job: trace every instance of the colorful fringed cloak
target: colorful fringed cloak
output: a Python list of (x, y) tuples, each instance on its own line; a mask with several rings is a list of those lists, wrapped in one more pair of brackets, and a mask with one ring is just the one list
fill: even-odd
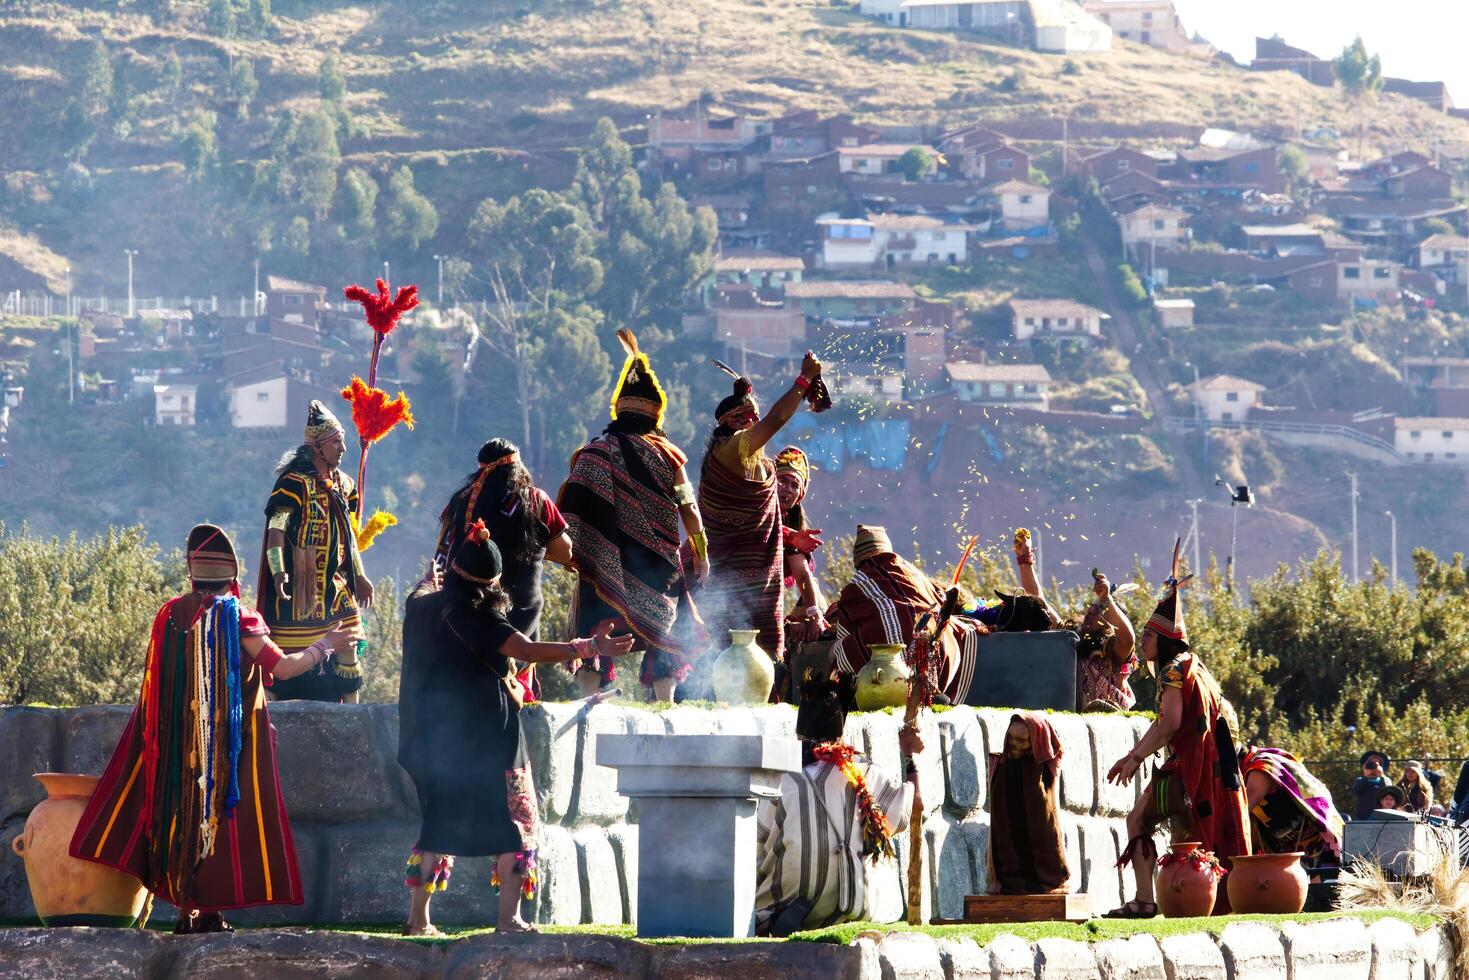
[(759, 646), (775, 660), (781, 660), (784, 650), (783, 619), (784, 565), (783, 537), (773, 464), (763, 464), (760, 479), (749, 479), (745, 473), (734, 473), (716, 458), (714, 448), (704, 456), (697, 499), (708, 538), (711, 573), (701, 597), (701, 609), (717, 646), (727, 641), (728, 630), (757, 629)]
[(169, 601), (155, 618), (140, 700), (72, 839), (71, 856), (107, 865), (138, 878), (156, 895), (180, 907), (210, 912), (266, 904), (302, 904), (302, 890), (293, 841), (280, 791), (273, 738), (263, 690), (269, 663), (242, 656), (240, 636), (268, 636), (263, 620), (232, 598), (189, 595)]
[(1305, 852), (1308, 866), (1341, 861), (1344, 820), (1335, 807), (1327, 788), (1291, 753), (1275, 748), (1257, 748), (1250, 751), (1241, 763), (1241, 771), (1245, 781), (1254, 772), (1264, 773), (1272, 781), (1272, 790), (1251, 812), (1251, 817), (1266, 850), (1276, 853)]
[(991, 894), (1041, 894), (1065, 891), (1070, 875), (1060, 821), (1058, 769), (1063, 750), (1055, 731), (1042, 714), (1026, 713), (1012, 715), (1011, 722), (1020, 721), (1029, 729), (1030, 750), (1019, 758), (1009, 758), (1003, 750), (989, 756), (989, 785), (991, 817), (989, 886)]
[(575, 635), (589, 636), (606, 612), (617, 613), (644, 646), (688, 657), (691, 652), (691, 631), (678, 623), (681, 604), (688, 610), (684, 569), (679, 555), (680, 519), (672, 490), (684, 457), (665, 438), (619, 432), (595, 437), (574, 455), (570, 473), (556, 500), (572, 538), (580, 582), (573, 613)]
[[(1149, 820), (1155, 827), (1165, 819), (1184, 820), (1189, 839), (1198, 841), (1230, 868), (1232, 856), (1251, 854), (1247, 825), (1246, 802), (1230, 720), (1232, 711), (1211, 674), (1193, 653), (1182, 653), (1160, 669), (1158, 683), (1158, 708), (1161, 716), (1163, 692), (1170, 687), (1180, 690), (1183, 701), (1181, 725), (1169, 744), (1169, 756), (1155, 773), (1151, 787), (1154, 797)], [(1229, 909), (1227, 897), (1221, 891), (1214, 914), (1227, 914)]]
[[(855, 674), (870, 660), (870, 645), (901, 645), (911, 650), (915, 623), (923, 614), (941, 607), (946, 591), (910, 563), (891, 552), (880, 552), (859, 563), (852, 579), (825, 613), (837, 640), (832, 653), (841, 672)], [(941, 639), (941, 690), (951, 703), (962, 704), (973, 679), (980, 638), (988, 630), (975, 620), (955, 614)]]

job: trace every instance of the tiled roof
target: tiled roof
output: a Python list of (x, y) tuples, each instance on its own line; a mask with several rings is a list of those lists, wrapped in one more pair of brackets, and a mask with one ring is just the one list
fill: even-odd
[(818, 280), (786, 284), (785, 293), (787, 297), (798, 299), (845, 298), (898, 298), (905, 299), (916, 298), (914, 291), (905, 284), (882, 280)]
[(1106, 318), (1107, 314), (1096, 308), (1075, 301), (1064, 299), (1010, 299), (1009, 304), (1017, 317), (1036, 316), (1072, 316), (1087, 317), (1096, 316)]
[(1208, 391), (1263, 391), (1265, 386), (1248, 380), (1233, 376), (1220, 374), (1200, 381), (1201, 390)]
[(266, 275), (266, 291), (303, 292), (325, 292), (325, 286), (306, 283), (275, 275)]
[(1043, 365), (1035, 364), (986, 364), (960, 361), (947, 363), (944, 368), (952, 380), (964, 382), (1041, 383), (1051, 382), (1051, 377)]
[(909, 150), (916, 147), (932, 153), (931, 148), (918, 143), (904, 144), (875, 143), (858, 146), (840, 146), (835, 149), (839, 156), (862, 157), (884, 156), (889, 157), (900, 157)]
[(1469, 419), (1463, 418), (1423, 417), (1398, 417), (1393, 420), (1396, 429), (1447, 430), (1469, 430)]
[(1016, 179), (1011, 179), (988, 188), (988, 192), (995, 193), (1011, 192), (1020, 193), (1050, 193), (1049, 188)]
[(716, 262), (715, 272), (772, 271), (800, 271), (804, 269), (804, 262), (798, 257), (769, 252), (730, 252), (720, 257)]
[(1434, 234), (1423, 240), (1417, 247), (1423, 250), (1465, 249), (1469, 247), (1469, 237), (1446, 234)]

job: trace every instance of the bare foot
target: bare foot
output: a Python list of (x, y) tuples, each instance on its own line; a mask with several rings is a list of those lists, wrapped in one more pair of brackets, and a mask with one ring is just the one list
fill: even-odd
[(440, 937), (444, 935), (438, 928), (430, 923), (419, 926), (410, 923), (404, 926), (403, 933), (404, 936), (433, 937)]
[(523, 920), (518, 915), (513, 918), (498, 925), (496, 931), (503, 934), (535, 934), (539, 932), (535, 926)]

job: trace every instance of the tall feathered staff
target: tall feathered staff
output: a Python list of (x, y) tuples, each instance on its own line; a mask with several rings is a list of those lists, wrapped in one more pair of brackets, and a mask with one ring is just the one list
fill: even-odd
[(393, 399), (375, 385), (381, 349), (386, 338), (395, 328), (402, 315), (418, 305), (418, 287), (414, 285), (402, 287), (393, 295), (384, 279), (375, 280), (376, 294), (356, 284), (344, 287), (344, 297), (362, 304), (366, 321), (374, 333), (368, 378), (366, 382), (354, 374), (348, 387), (342, 389), (342, 397), (351, 404), (353, 421), (359, 435), (360, 455), (357, 477), (358, 502), (354, 520), (360, 550), (365, 550), (383, 529), (397, 523), (393, 515), (383, 511), (376, 511), (364, 526), (361, 522), (365, 507), (365, 471), (370, 446), (381, 439), (401, 421), (412, 430), (414, 422), (408, 397), (401, 391)]

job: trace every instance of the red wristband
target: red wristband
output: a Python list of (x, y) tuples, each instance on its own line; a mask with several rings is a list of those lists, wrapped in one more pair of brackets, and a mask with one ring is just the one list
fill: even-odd
[(803, 392), (807, 391), (811, 385), (812, 381), (804, 375), (798, 375), (794, 382), (795, 386), (799, 388)]

